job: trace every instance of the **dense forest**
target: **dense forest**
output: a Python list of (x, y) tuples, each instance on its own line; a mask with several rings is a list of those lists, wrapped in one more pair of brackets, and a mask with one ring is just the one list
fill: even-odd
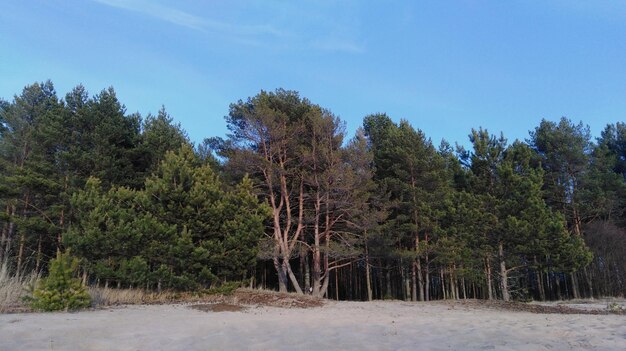
[(464, 299), (542, 300), (625, 295), (626, 286), (626, 123), (609, 124), (595, 140), (587, 126), (562, 117), (558, 122), (543, 120), (524, 141), (509, 141), (482, 128), (469, 131), (469, 147), (453, 146), (444, 140), (437, 146), (421, 131), (404, 120), (396, 121), (384, 114), (367, 115), (353, 137), (346, 135), (345, 124), (339, 117), (292, 91), (265, 92), (230, 105), (226, 120), (230, 132), (225, 138), (211, 137), (195, 145), (163, 107), (156, 115), (128, 114), (111, 87), (91, 97), (82, 85), (60, 98), (50, 81), (28, 85), (10, 101), (0, 100), (0, 263), (10, 266), (14, 275), (47, 270), (48, 261), (59, 252), (68, 252), (80, 261), (79, 271), (84, 284), (153, 290), (195, 290), (218, 286), (227, 282), (346, 300), (403, 299), (407, 300)]

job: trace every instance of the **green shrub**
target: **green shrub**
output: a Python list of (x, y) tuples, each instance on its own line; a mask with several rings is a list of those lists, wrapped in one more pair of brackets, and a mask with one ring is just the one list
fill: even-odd
[(78, 259), (70, 257), (69, 253), (63, 254), (59, 252), (56, 258), (50, 261), (49, 270), (49, 275), (45, 279), (41, 280), (33, 292), (33, 296), (29, 299), (31, 307), (36, 310), (50, 311), (67, 310), (75, 310), (88, 307), (90, 306), (90, 297), (86, 289), (81, 283), (79, 279), (72, 277), (78, 265)]

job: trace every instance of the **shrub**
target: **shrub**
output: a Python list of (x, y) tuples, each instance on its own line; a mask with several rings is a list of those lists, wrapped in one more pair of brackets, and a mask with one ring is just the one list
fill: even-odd
[(63, 254), (58, 252), (56, 258), (50, 261), (49, 270), (49, 275), (39, 283), (33, 292), (33, 296), (29, 299), (31, 307), (36, 310), (50, 311), (67, 310), (75, 310), (88, 307), (90, 306), (90, 297), (87, 291), (79, 279), (72, 277), (78, 265), (78, 259), (70, 257), (69, 253)]

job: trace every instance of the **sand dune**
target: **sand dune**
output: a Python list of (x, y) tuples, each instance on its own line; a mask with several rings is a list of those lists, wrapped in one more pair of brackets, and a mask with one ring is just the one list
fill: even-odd
[(111, 309), (73, 313), (42, 313), (0, 315), (0, 351), (17, 350), (533, 350), (626, 350), (626, 315), (538, 314), (498, 310), (482, 307), (478, 304), (414, 303), (396, 302), (329, 302), (323, 307), (304, 309), (287, 309), (275, 307), (251, 307), (239, 312), (209, 312), (190, 308), (186, 305), (132, 306)]

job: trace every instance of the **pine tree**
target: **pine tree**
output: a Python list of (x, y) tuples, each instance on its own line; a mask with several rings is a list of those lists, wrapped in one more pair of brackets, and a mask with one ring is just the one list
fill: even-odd
[(159, 289), (170, 288), (181, 290), (194, 290), (232, 280), (242, 280), (251, 267), (256, 255), (257, 244), (263, 233), (263, 224), (268, 214), (266, 208), (259, 203), (247, 178), (232, 191), (226, 192), (211, 167), (200, 162), (189, 145), (185, 145), (175, 152), (169, 151), (152, 176), (146, 180), (144, 190), (134, 190), (123, 187), (115, 187), (105, 192), (96, 178), (88, 180), (86, 189), (72, 197), (73, 206), (82, 211), (77, 215), (80, 219), (66, 234), (66, 243), (85, 263), (84, 267), (100, 281), (111, 282), (116, 281), (119, 286), (139, 286)]
[(36, 310), (50, 311), (65, 310), (73, 310), (90, 307), (90, 297), (86, 289), (74, 275), (78, 266), (78, 260), (74, 258), (68, 253), (64, 253), (58, 252), (56, 257), (50, 261), (49, 268), (49, 275), (40, 282), (34, 290), (32, 298), (29, 299), (31, 307)]

